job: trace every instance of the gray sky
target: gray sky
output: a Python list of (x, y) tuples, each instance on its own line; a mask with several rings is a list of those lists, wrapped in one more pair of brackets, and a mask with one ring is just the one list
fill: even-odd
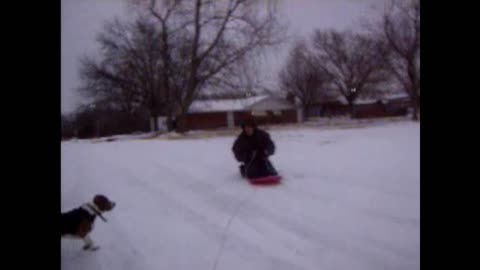
[[(78, 77), (79, 57), (85, 54), (95, 54), (98, 49), (95, 38), (106, 20), (112, 20), (115, 16), (123, 17), (129, 14), (125, 4), (125, 0), (61, 0), (61, 108), (63, 114), (73, 111), (81, 102), (82, 98), (74, 91), (80, 84)], [(374, 18), (379, 16), (387, 0), (283, 0), (281, 7), (281, 17), (289, 23), (289, 33), (294, 37), (307, 37), (315, 29), (336, 29), (341, 30), (358, 28), (361, 18)], [(263, 72), (268, 87), (275, 88), (276, 78), (277, 73), (284, 63), (288, 50), (291, 46), (290, 41), (276, 52), (267, 57)]]

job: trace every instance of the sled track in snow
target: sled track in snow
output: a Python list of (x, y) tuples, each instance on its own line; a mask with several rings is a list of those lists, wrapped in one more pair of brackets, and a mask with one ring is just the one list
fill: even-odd
[(214, 265), (212, 269), (212, 270), (216, 270), (218, 263), (220, 260), (224, 247), (227, 237), (227, 233), (229, 229), (231, 224), (240, 211), (248, 202), (254, 198), (257, 189), (254, 189), (251, 195), (247, 197), (242, 201), (240, 202), (235, 210), (229, 219), (222, 233), (221, 245), (220, 246), (219, 250), (215, 259)]

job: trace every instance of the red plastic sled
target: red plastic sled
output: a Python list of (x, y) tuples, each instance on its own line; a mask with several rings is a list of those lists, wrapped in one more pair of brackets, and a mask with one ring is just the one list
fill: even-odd
[(259, 178), (255, 178), (249, 179), (249, 182), (254, 185), (275, 185), (280, 183), (281, 181), (281, 176), (275, 175), (277, 176), (268, 176)]

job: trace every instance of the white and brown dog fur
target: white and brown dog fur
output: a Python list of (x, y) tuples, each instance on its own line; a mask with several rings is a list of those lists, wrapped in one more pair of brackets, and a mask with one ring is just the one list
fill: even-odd
[(85, 244), (83, 248), (85, 250), (97, 250), (99, 247), (95, 245), (89, 235), (93, 228), (96, 217), (100, 217), (104, 222), (108, 221), (101, 215), (105, 212), (113, 210), (116, 204), (104, 195), (95, 195), (92, 202), (86, 203), (80, 207), (61, 214), (61, 228), (62, 232), (60, 236), (69, 238), (82, 239)]

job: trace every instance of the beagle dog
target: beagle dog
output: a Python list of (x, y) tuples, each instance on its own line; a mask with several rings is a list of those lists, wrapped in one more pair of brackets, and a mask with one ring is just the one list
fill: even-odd
[(102, 214), (105, 212), (113, 210), (116, 204), (104, 195), (95, 195), (92, 202), (87, 203), (78, 208), (72, 210), (65, 213), (61, 213), (61, 236), (71, 238), (82, 239), (85, 243), (83, 250), (95, 250), (100, 247), (95, 246), (89, 234), (93, 229), (94, 222), (97, 216), (103, 221), (108, 222)]

